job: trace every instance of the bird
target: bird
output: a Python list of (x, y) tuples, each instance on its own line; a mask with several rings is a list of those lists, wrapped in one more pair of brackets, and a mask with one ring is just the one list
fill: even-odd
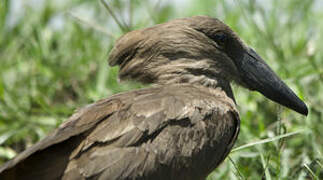
[(9, 161), (0, 168), (0, 179), (4, 180), (9, 179), (62, 179), (75, 180), (88, 179), (109, 180), (118, 179), (195, 180), (204, 179), (223, 162), (230, 152), (239, 134), (240, 120), (236, 102), (230, 84), (235, 83), (252, 91), (257, 91), (273, 101), (304, 115), (308, 114), (307, 106), (274, 72), (254, 50), (243, 42), (233, 30), (217, 18), (206, 16), (194, 16), (192, 17), (174, 19), (167, 22), (150, 27), (131, 31), (121, 36), (116, 42), (108, 57), (109, 66), (119, 66), (118, 79), (123, 80), (131, 80), (152, 85), (145, 88), (120, 93), (98, 101), (79, 109), (67, 120), (45, 138), (16, 156), (13, 160)]

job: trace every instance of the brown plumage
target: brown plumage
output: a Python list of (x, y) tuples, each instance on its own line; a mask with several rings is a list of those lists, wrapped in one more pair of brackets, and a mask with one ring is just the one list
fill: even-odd
[(216, 19), (204, 16), (199, 16), (190, 18), (178, 19), (149, 28), (135, 31), (126, 34), (119, 39), (111, 53), (109, 59), (110, 65), (120, 65), (119, 75), (120, 79), (131, 79), (146, 83), (154, 83), (155, 87), (121, 93), (87, 106), (78, 111), (50, 135), (22, 153), (0, 168), (0, 179), (183, 179), (187, 180), (203, 179), (223, 161), (230, 151), (238, 135), (240, 122), (230, 85), (231, 80), (251, 90), (256, 90), (273, 100), (303, 114), (307, 114), (307, 109), (304, 103), (279, 79), (253, 50), (247, 47), (229, 27)]

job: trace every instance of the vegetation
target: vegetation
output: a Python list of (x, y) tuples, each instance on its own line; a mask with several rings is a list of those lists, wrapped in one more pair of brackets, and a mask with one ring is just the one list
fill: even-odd
[(198, 15), (207, 15), (219, 18), (235, 30), (247, 44), (254, 48), (279, 75), (307, 104), (310, 110), (307, 118), (270, 101), (258, 93), (249, 91), (234, 86), (235, 94), (241, 117), (241, 131), (234, 150), (221, 166), (210, 175), (208, 179), (323, 179), (323, 141), (321, 137), (323, 128), (323, 89), (323, 38), (322, 34), (323, 22), (322, 3), (317, 0), (267, 1), (246, 0), (242, 1), (212, 0), (161, 1), (155, 0), (110, 0), (107, 5), (119, 22), (109, 12), (100, 1), (81, 0), (61, 1), (37, 1), (1, 0), (0, 6), (0, 164), (12, 158), (18, 153), (41, 139), (65, 120), (78, 108), (121, 91), (142, 87), (143, 86), (129, 82), (118, 83), (117, 78), (117, 68), (108, 67), (106, 60), (116, 38), (127, 31), (145, 27), (179, 17)]

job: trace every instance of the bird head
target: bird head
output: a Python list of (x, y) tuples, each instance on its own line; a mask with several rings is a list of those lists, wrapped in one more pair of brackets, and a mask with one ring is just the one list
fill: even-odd
[(204, 86), (215, 88), (225, 86), (232, 81), (250, 90), (257, 91), (266, 97), (278, 103), (307, 116), (308, 111), (304, 102), (298, 98), (288, 86), (278, 77), (258, 54), (253, 49), (249, 47), (226, 25), (218, 19), (205, 16), (196, 16), (194, 17), (177, 19), (145, 29), (137, 30), (128, 33), (119, 38), (111, 52), (109, 58), (109, 63), (111, 66), (120, 65), (119, 76), (120, 79), (132, 79), (146, 83), (166, 84), (181, 83), (185, 83), (200, 84)]

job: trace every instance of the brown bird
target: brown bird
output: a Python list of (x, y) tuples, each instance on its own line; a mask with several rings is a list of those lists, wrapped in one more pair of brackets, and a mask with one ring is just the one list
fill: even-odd
[(113, 66), (120, 65), (119, 78), (124, 79), (130, 79), (142, 82), (155, 84), (154, 87), (117, 94), (89, 105), (81, 109), (74, 114), (54, 132), (7, 163), (0, 170), (0, 179), (47, 179), (109, 179), (162, 179), (191, 180), (203, 179), (221, 163), (229, 153), (238, 136), (240, 121), (230, 83), (234, 82), (249, 89), (258, 91), (268, 98), (278, 103), (305, 115), (308, 111), (306, 106), (279, 78), (253, 49), (247, 46), (239, 38), (229, 27), (217, 19), (204, 16), (199, 16), (188, 18), (178, 19), (148, 28), (127, 33), (118, 40), (109, 57), (109, 64)]

